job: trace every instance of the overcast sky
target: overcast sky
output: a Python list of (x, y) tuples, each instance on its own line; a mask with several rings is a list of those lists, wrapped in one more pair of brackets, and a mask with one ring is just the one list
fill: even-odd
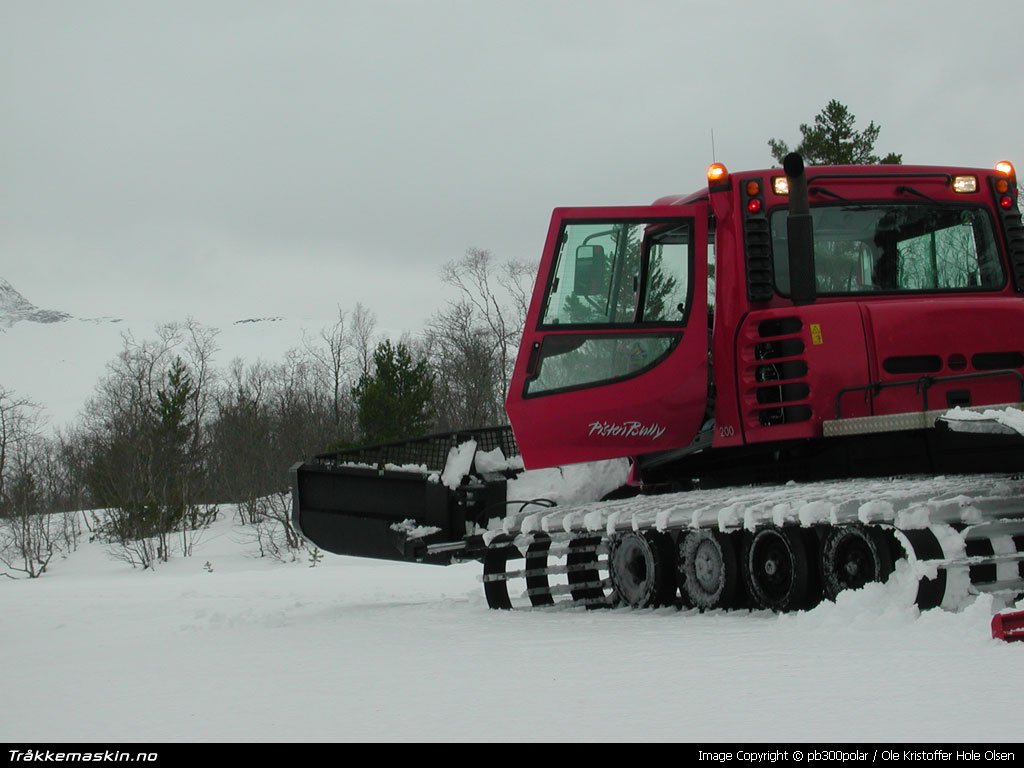
[(988, 166), (1005, 157), (1024, 165), (1024, 101), (1021, 88), (1024, 2), (1001, 2), (643, 2), (560, 1), (304, 2), (0, 0), (0, 273), (35, 304), (79, 315), (174, 320), (191, 314), (210, 323), (270, 314), (317, 320), (361, 300), (376, 311), (384, 327), (415, 330), (442, 302), (438, 268), (471, 246), (489, 249), (499, 258), (537, 259), (552, 207), (573, 204), (635, 204), (699, 188), (712, 154), (734, 169), (770, 166), (769, 137), (798, 141), (798, 128), (834, 97), (851, 107), (862, 129), (872, 119), (883, 128), (875, 150), (903, 152), (905, 162)]

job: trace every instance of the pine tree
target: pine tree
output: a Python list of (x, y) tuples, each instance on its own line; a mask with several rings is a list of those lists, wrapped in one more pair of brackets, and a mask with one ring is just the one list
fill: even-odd
[[(874, 146), (881, 128), (872, 122), (862, 132), (854, 129), (856, 117), (844, 105), (833, 98), (815, 118), (814, 125), (800, 124), (802, 139), (794, 151), (802, 155), (807, 164), (814, 165), (902, 164), (902, 154), (890, 153), (883, 157), (874, 154)], [(773, 158), (781, 164), (785, 156), (791, 151), (786, 142), (771, 138), (768, 142)]]
[(155, 405), (154, 444), (155, 465), (158, 471), (160, 495), (159, 513), (161, 520), (161, 532), (173, 530), (179, 527), (190, 510), (189, 498), (192, 464), (188, 443), (193, 430), (189, 415), (189, 405), (195, 394), (195, 388), (186, 366), (181, 358), (176, 358), (168, 371), (166, 387), (157, 391), (157, 401)]
[(377, 345), (374, 354), (374, 371), (362, 376), (352, 393), (357, 406), (358, 420), (363, 440), (368, 443), (386, 443), (410, 438), (427, 431), (431, 423), (430, 405), (433, 395), (433, 382), (426, 359), (415, 360), (406, 345), (400, 343), (394, 346), (388, 340)]

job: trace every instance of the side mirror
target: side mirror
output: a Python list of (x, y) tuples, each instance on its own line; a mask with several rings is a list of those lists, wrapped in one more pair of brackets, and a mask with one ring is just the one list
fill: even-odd
[(603, 246), (598, 245), (581, 245), (576, 248), (574, 278), (572, 293), (579, 296), (602, 296), (607, 293), (608, 279), (608, 265)]

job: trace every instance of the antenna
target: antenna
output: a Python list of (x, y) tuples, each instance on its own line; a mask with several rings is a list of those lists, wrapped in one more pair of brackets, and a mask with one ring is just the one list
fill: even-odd
[(712, 157), (713, 163), (717, 161), (715, 148), (714, 129), (712, 126), (711, 131)]

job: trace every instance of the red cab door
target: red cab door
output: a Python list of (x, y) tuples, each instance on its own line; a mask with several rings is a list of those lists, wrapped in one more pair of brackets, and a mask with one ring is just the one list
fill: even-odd
[(707, 205), (685, 205), (558, 209), (554, 210), (506, 405), (506, 409), (527, 467), (531, 468), (651, 453), (691, 444), (705, 419), (708, 386)]

